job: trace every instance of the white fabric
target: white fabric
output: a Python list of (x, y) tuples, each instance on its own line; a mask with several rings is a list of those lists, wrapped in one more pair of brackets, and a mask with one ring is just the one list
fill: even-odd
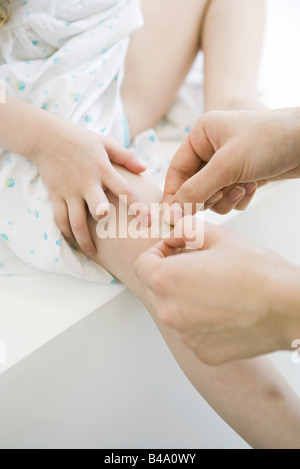
[[(7, 91), (18, 98), (67, 120), (103, 134), (112, 134), (121, 141), (124, 135), (122, 108), (120, 93), (124, 61), (131, 32), (142, 25), (143, 20), (138, 0), (17, 0), (13, 3), (13, 16), (0, 33), (0, 78), (6, 82)], [(67, 244), (55, 222), (53, 210), (47, 189), (33, 164), (21, 156), (0, 150), (0, 275), (21, 274), (38, 274), (49, 271), (65, 273), (95, 281), (111, 282), (113, 278), (103, 269), (92, 262)]]

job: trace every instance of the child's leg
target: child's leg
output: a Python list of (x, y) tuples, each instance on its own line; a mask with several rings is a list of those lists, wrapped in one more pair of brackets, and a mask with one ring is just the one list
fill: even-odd
[[(191, 351), (186, 348), (180, 341), (178, 335), (158, 322), (148, 302), (144, 286), (134, 273), (133, 265), (139, 254), (155, 243), (156, 239), (98, 239), (95, 232), (95, 222), (90, 218), (90, 226), (98, 251), (95, 261), (98, 262), (126, 284), (141, 300), (149, 310), (178, 362), (187, 376), (196, 388), (215, 410), (252, 446), (258, 448), (300, 448), (300, 412), (299, 399), (278, 373), (265, 358), (236, 363), (216, 368), (210, 368), (200, 363)], [(160, 202), (162, 195), (159, 189), (150, 180), (143, 176), (137, 176), (120, 169), (122, 173), (128, 180), (140, 198), (148, 205), (152, 202)], [(108, 194), (110, 200), (117, 208), (118, 202), (116, 198)], [(120, 224), (128, 224), (125, 218)]]
[(199, 50), (201, 22), (208, 0), (141, 0), (145, 23), (144, 27), (133, 34), (127, 56), (123, 90), (123, 98), (126, 111), (133, 137), (142, 131), (153, 126), (164, 116), (175, 97), (194, 61)]
[(216, 109), (245, 108), (257, 108), (257, 102), (252, 100), (256, 95), (256, 83), (262, 47), (264, 27), (264, 0), (141, 0), (145, 19), (145, 27), (138, 31), (133, 35), (127, 58), (123, 94), (124, 103), (133, 138), (137, 133), (155, 125), (167, 111), (186, 76), (200, 48), (203, 48), (205, 55), (205, 94), (206, 110)]
[(250, 109), (256, 109), (260, 107), (257, 90), (257, 83), (264, 37), (265, 13), (265, 0), (212, 0), (207, 10), (202, 32), (202, 45), (205, 56), (205, 110)]

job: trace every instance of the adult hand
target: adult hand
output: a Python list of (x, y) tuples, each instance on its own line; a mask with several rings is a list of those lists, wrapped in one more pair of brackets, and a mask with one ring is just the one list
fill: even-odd
[(221, 214), (227, 213), (234, 208), (241, 210), (246, 208), (250, 202), (258, 186), (272, 180), (295, 178), (300, 177), (300, 109), (288, 109), (279, 111), (257, 112), (238, 111), (232, 112), (213, 112), (203, 115), (199, 120), (187, 139), (175, 155), (168, 172), (165, 186), (164, 201), (171, 205), (177, 202), (182, 206), (186, 203), (205, 203), (207, 208), (211, 208)]
[(160, 320), (168, 326), (178, 330), (184, 343), (194, 350), (201, 361), (211, 365), (217, 365), (237, 359), (248, 358), (282, 349), (290, 349), (292, 341), (300, 337), (300, 296), (299, 289), (300, 275), (299, 268), (289, 264), (276, 254), (248, 242), (229, 230), (206, 224), (204, 250), (178, 254), (176, 248), (184, 246), (183, 240), (174, 237), (158, 244), (140, 256), (136, 263), (136, 273), (146, 286), (149, 298)]

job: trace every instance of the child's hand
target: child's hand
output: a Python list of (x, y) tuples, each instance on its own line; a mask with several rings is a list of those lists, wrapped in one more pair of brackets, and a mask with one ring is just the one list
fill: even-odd
[[(112, 166), (111, 162), (121, 165), (135, 173), (142, 173), (146, 168), (140, 164), (130, 151), (124, 148), (110, 137), (103, 137), (94, 132), (77, 127), (71, 124), (63, 123), (59, 129), (49, 130), (49, 134), (41, 137), (28, 156), (36, 164), (43, 179), (49, 191), (54, 207), (55, 216), (58, 226), (66, 238), (75, 239), (82, 250), (88, 257), (96, 254), (96, 249), (92, 241), (87, 224), (87, 206), (95, 221), (98, 222), (104, 214), (102, 205), (102, 214), (97, 213), (98, 204), (107, 203), (107, 213), (109, 209), (109, 203), (104, 191), (107, 189), (117, 196), (126, 195), (128, 199), (128, 206), (139, 201), (126, 181)], [(149, 226), (149, 216), (144, 214), (140, 221), (144, 225)]]

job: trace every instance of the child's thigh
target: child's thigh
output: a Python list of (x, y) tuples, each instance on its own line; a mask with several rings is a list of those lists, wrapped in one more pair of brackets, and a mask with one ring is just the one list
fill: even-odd
[(155, 125), (167, 110), (191, 67), (199, 49), (201, 25), (205, 12), (209, 0), (141, 0), (145, 22), (145, 26), (133, 34), (127, 58), (124, 83), (122, 92), (125, 107), (133, 136), (147, 128)]

